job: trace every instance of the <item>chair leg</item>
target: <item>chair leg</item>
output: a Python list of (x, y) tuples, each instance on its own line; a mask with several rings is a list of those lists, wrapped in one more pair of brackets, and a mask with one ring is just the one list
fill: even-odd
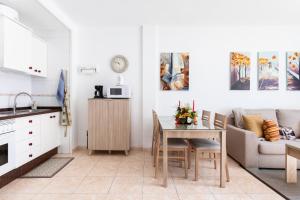
[(230, 182), (229, 170), (228, 165), (227, 159), (226, 157), (225, 166), (226, 170), (226, 174), (227, 182)]
[(153, 149), (153, 154), (152, 152), (153, 156), (153, 167), (157, 166), (156, 165), (156, 158), (157, 154), (156, 149), (156, 144), (155, 142)]
[(192, 168), (191, 167), (191, 152), (192, 154), (191, 150), (192, 150), (189, 146), (188, 151), (188, 169)]
[(188, 177), (188, 152), (189, 150), (188, 149), (184, 149), (184, 161), (185, 175), (186, 180)]
[(217, 169), (217, 164), (216, 157), (216, 153), (213, 153), (214, 161), (214, 169)]
[(198, 167), (199, 169), (198, 163), (199, 165), (199, 157), (198, 152), (199, 151), (195, 150), (195, 181), (198, 181), (198, 169), (199, 171)]
[(159, 162), (159, 147), (158, 149), (157, 147), (156, 151), (155, 155), (156, 153), (155, 158), (155, 178), (158, 178)]

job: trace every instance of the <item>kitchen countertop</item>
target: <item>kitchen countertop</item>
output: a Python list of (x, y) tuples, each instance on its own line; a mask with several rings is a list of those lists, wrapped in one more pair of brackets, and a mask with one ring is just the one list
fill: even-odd
[(4, 108), (0, 109), (0, 120), (12, 119), (17, 118), (29, 116), (36, 115), (51, 113), (55, 112), (59, 112), (61, 111), (61, 107), (38, 107), (37, 110), (32, 110), (32, 109), (28, 107), (24, 107), (22, 108), (18, 108), (15, 115), (14, 116), (13, 109), (11, 108)]

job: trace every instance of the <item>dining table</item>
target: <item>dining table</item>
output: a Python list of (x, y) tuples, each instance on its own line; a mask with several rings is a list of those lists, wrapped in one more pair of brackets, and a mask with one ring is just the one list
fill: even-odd
[(168, 186), (168, 139), (171, 138), (194, 139), (200, 138), (205, 139), (214, 139), (219, 138), (220, 146), (220, 187), (224, 188), (225, 186), (226, 175), (225, 166), (227, 153), (226, 150), (226, 129), (214, 125), (213, 121), (202, 120), (198, 120), (197, 124), (177, 124), (174, 116), (158, 116), (160, 127), (162, 131), (163, 143), (163, 186), (166, 187)]

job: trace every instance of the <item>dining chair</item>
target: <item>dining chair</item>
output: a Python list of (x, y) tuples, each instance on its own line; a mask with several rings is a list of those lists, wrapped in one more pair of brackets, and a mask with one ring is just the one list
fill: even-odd
[[(195, 151), (195, 178), (196, 182), (198, 180), (199, 160), (213, 160), (215, 164), (215, 169), (216, 167), (216, 160), (220, 160), (221, 156), (217, 157), (216, 155), (220, 155), (220, 151), (221, 147), (219, 142), (217, 140), (205, 139), (193, 139), (189, 141), (192, 147)], [(226, 129), (227, 125), (227, 118), (226, 116), (221, 114), (215, 113), (214, 124), (217, 127), (224, 129)], [(228, 165), (227, 160), (227, 155), (226, 158), (225, 163), (226, 173), (226, 177), (228, 182), (230, 181)], [(198, 156), (202, 153), (207, 153), (215, 155), (212, 157), (206, 158)]]
[[(178, 153), (175, 155), (168, 155), (168, 159), (171, 160), (175, 160), (180, 162), (184, 161), (184, 166), (185, 178), (189, 177), (188, 176), (188, 157), (189, 147), (186, 141), (182, 139), (173, 138), (169, 138), (168, 141), (168, 153)], [(155, 139), (153, 147), (154, 149), (154, 154), (155, 178), (159, 177), (158, 176), (159, 165), (159, 161), (163, 159), (162, 152), (163, 154), (163, 146), (162, 142), (163, 138), (161, 132), (160, 126), (156, 112), (154, 110), (153, 114), (153, 118), (154, 126), (153, 125), (154, 131), (154, 139)]]
[(210, 117), (211, 113), (210, 111), (203, 110), (202, 113), (202, 118), (201, 119), (206, 121), (210, 121)]

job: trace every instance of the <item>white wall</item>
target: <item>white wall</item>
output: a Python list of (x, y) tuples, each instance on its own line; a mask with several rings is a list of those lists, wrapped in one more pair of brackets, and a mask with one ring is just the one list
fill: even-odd
[[(128, 27), (124, 28), (88, 28), (80, 29), (78, 33), (76, 33), (76, 48), (73, 56), (79, 56), (75, 59), (72, 86), (76, 92), (74, 97), (76, 102), (75, 121), (77, 122), (78, 146), (86, 146), (87, 116), (88, 98), (92, 98), (94, 95), (94, 85), (101, 85), (108, 86), (116, 84), (118, 74), (113, 72), (110, 67), (110, 60), (114, 55), (121, 54), (127, 57), (129, 61), (129, 69), (124, 73), (125, 83), (130, 85), (132, 90), (132, 129), (131, 146), (140, 147), (142, 143), (142, 131), (141, 127), (142, 123), (142, 109), (141, 105), (142, 97), (142, 81), (141, 44), (141, 32), (140, 28), (132, 27)], [(78, 66), (96, 66), (98, 69), (98, 73), (93, 75), (86, 75), (78, 72)]]
[[(31, 77), (23, 74), (16, 74), (15, 72), (7, 71), (0, 71), (0, 108), (6, 108), (11, 107), (13, 106), (14, 96), (16, 94), (19, 92), (23, 92), (24, 91), (30, 93), (31, 93)], [(18, 99), (18, 106), (25, 106), (29, 105), (30, 101), (29, 99), (23, 99), (19, 101)]]
[[(300, 29), (291, 27), (162, 27), (145, 25), (142, 29), (138, 27), (122, 27), (84, 28), (79, 31), (76, 39), (76, 62), (73, 69), (73, 86), (77, 93), (75, 97), (76, 103), (75, 119), (79, 146), (86, 146), (87, 116), (87, 99), (93, 97), (94, 85), (98, 84), (107, 86), (116, 82), (117, 75), (110, 68), (110, 58), (116, 54), (124, 54), (130, 62), (129, 69), (124, 75), (126, 81), (132, 88), (133, 92), (132, 105), (132, 147), (151, 147), (152, 125), (151, 109), (156, 109), (160, 115), (173, 115), (178, 100), (189, 103), (195, 100), (197, 109), (206, 109), (230, 114), (231, 109), (236, 107), (255, 108), (299, 108), (300, 92), (286, 91), (285, 52), (289, 51), (298, 50)], [(185, 92), (175, 91), (160, 91), (159, 86), (159, 52), (190, 52), (190, 90)], [(280, 89), (276, 91), (257, 91), (257, 66), (256, 59), (258, 51), (279, 51), (280, 73)], [(229, 67), (229, 55), (230, 51), (250, 51), (252, 61), (251, 70), (251, 91), (229, 91), (230, 80)], [(99, 73), (89, 76), (77, 72), (77, 66), (93, 65), (98, 67)]]
[[(209, 27), (205, 28), (189, 27), (152, 27), (152, 29), (147, 28), (148, 32), (143, 31), (143, 36), (147, 37), (147, 40), (153, 41), (157, 41), (157, 47), (149, 46), (153, 49), (143, 52), (152, 56), (156, 63), (155, 67), (149, 69), (149, 65), (143, 61), (143, 66), (151, 76), (155, 75), (154, 83), (159, 83), (159, 74), (157, 70), (159, 67), (159, 56), (160, 52), (190, 52), (190, 87), (189, 91), (161, 91), (157, 85), (155, 88), (149, 86), (151, 83), (143, 85), (143, 93), (157, 98), (151, 98), (154, 102), (149, 102), (144, 97), (143, 106), (147, 113), (143, 113), (144, 117), (144, 130), (143, 134), (144, 140), (144, 147), (151, 147), (151, 122), (148, 122), (152, 115), (149, 111), (148, 104), (155, 106), (159, 115), (173, 115), (179, 100), (191, 104), (193, 99), (196, 101), (196, 109), (206, 109), (221, 112), (228, 114), (232, 108), (240, 107), (247, 108), (299, 108), (300, 91), (286, 91), (286, 60), (285, 51), (299, 51), (299, 46), (300, 38), (296, 36), (300, 34), (300, 29), (291, 27), (241, 27), (223, 28)], [(257, 91), (257, 65), (256, 60), (258, 51), (279, 51), (280, 73), (279, 91)], [(251, 91), (229, 91), (230, 78), (229, 63), (229, 55), (231, 51), (247, 51), (251, 52)], [(148, 55), (143, 55), (143, 58), (149, 59)], [(156, 31), (156, 34), (148, 34), (154, 31)], [(144, 74), (144, 78), (147, 78), (148, 74)]]

